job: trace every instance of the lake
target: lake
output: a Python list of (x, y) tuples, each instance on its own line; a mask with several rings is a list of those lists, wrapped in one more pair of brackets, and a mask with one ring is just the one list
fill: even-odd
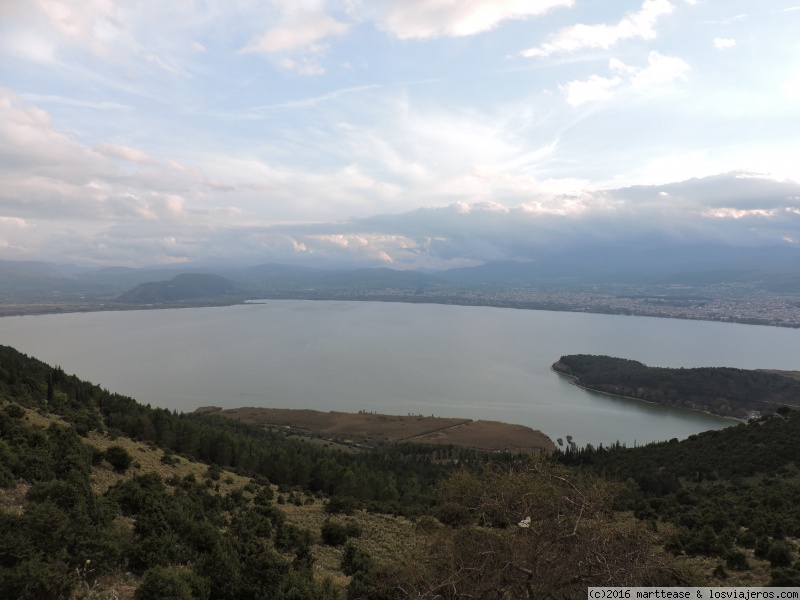
[(623, 442), (629, 445), (686, 436), (732, 422), (689, 410), (673, 409), (586, 392), (550, 370), (550, 365), (563, 354), (602, 354), (639, 360), (648, 365), (670, 367), (719, 366), (800, 370), (800, 330), (710, 322), (607, 315), (405, 303), (270, 300), (265, 302), (226, 307), (85, 313), (0, 318), (0, 342), (110, 389), (156, 406), (187, 412), (204, 405), (276, 407), (464, 417), (523, 424), (541, 430), (553, 439), (571, 434), (578, 444)]

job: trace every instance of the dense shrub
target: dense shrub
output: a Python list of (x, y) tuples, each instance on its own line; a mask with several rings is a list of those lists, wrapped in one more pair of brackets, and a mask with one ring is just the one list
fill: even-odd
[(131, 466), (133, 459), (126, 449), (118, 445), (112, 445), (105, 451), (105, 458), (112, 466), (116, 472), (123, 473)]
[(347, 540), (348, 535), (347, 531), (347, 527), (343, 524), (334, 521), (326, 520), (321, 527), (321, 537), (324, 544), (332, 546), (339, 546), (344, 544)]
[(767, 560), (769, 560), (772, 567), (787, 567), (791, 565), (793, 561), (794, 552), (792, 544), (785, 540), (779, 540), (772, 543), (770, 546), (766, 556)]
[(186, 570), (160, 567), (155, 567), (146, 571), (140, 584), (133, 596), (134, 600), (207, 600), (210, 596), (207, 582)]
[(373, 560), (367, 552), (359, 548), (352, 543), (348, 542), (343, 548), (341, 564), (342, 571), (345, 575), (352, 576), (359, 572), (367, 572), (374, 567)]

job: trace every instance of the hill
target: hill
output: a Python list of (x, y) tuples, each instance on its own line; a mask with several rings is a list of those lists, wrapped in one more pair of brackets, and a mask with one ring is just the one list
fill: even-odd
[(616, 395), (635, 398), (664, 405), (690, 408), (705, 411), (722, 416), (747, 419), (749, 411), (773, 412), (780, 406), (800, 407), (800, 381), (774, 372), (728, 368), (671, 368), (649, 367), (636, 361), (605, 356), (585, 355), (568, 355), (560, 358), (552, 367), (555, 371), (575, 378), (577, 384), (588, 389)]
[(149, 282), (140, 284), (119, 296), (117, 300), (122, 303), (139, 304), (158, 304), (206, 298), (230, 297), (241, 295), (243, 289), (238, 284), (220, 275), (191, 273), (182, 273), (167, 281)]

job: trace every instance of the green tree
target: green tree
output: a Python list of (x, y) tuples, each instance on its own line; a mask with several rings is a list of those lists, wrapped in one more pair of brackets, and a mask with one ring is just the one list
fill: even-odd
[(788, 567), (793, 563), (794, 551), (792, 544), (785, 540), (779, 540), (772, 543), (770, 546), (766, 556), (767, 560), (769, 560), (772, 567)]
[(126, 449), (118, 445), (112, 445), (105, 451), (105, 458), (112, 466), (116, 472), (123, 473), (130, 467), (133, 459)]
[(159, 567), (154, 567), (145, 572), (141, 583), (134, 594), (134, 600), (206, 600), (210, 597), (207, 583), (201, 578), (184, 569), (179, 569)]

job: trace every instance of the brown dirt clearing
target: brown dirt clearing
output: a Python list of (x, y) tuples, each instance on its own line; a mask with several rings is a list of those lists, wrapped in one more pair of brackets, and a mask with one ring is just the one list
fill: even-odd
[(555, 450), (555, 444), (543, 433), (525, 426), (491, 421), (474, 421), (467, 419), (424, 416), (419, 415), (397, 416), (363, 412), (358, 413), (324, 412), (305, 409), (299, 410), (249, 407), (230, 409), (221, 409), (217, 407), (202, 407), (195, 412), (211, 413), (238, 420), (251, 425), (276, 427), (328, 439), (347, 440), (358, 443), (371, 444), (383, 442), (396, 443), (410, 441), (433, 444), (454, 445), (490, 451), (507, 451), (528, 454)]

